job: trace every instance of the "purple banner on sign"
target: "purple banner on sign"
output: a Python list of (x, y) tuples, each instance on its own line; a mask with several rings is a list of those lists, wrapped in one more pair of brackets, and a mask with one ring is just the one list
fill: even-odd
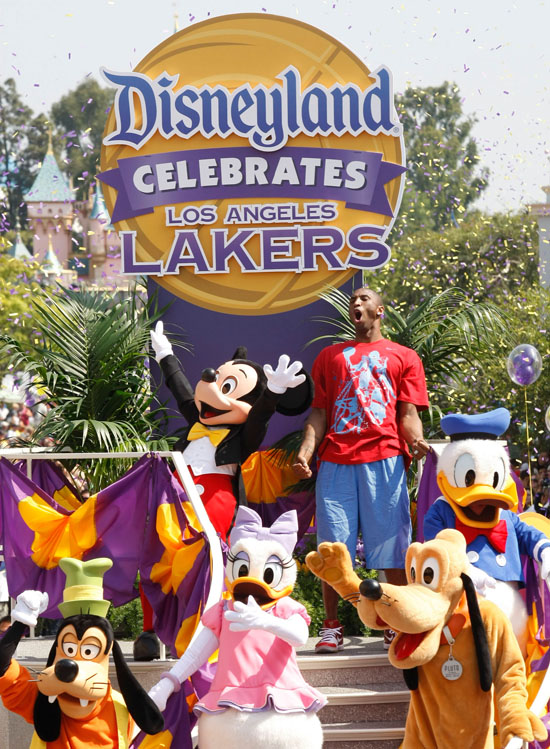
[(335, 200), (345, 202), (348, 208), (394, 216), (383, 185), (407, 171), (404, 166), (382, 160), (382, 153), (341, 149), (285, 147), (274, 153), (261, 152), (251, 147), (234, 147), (179, 151), (118, 159), (118, 167), (98, 175), (101, 180), (119, 191), (112, 215), (113, 222), (152, 212), (154, 207), (171, 204), (223, 199), (260, 198), (293, 198)]

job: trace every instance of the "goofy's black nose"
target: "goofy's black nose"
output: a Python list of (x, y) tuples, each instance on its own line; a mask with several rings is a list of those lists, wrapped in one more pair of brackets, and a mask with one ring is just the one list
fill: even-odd
[(383, 594), (382, 589), (378, 581), (373, 579), (366, 579), (361, 582), (359, 589), (361, 595), (366, 598), (370, 600), (379, 600)]
[(205, 382), (214, 382), (216, 378), (216, 371), (211, 368), (207, 368), (202, 371), (201, 376), (201, 380)]
[(54, 671), (57, 678), (62, 682), (69, 683), (74, 681), (78, 673), (78, 664), (74, 660), (68, 659), (61, 659), (56, 663)]

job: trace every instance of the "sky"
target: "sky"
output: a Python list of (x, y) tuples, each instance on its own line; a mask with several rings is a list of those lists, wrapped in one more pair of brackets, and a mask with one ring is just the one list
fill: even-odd
[(374, 2), (370, 0), (222, 0), (154, 0), (51, 0), (2, 0), (0, 7), (0, 82), (12, 76), (22, 97), (35, 113), (48, 113), (50, 106), (89, 75), (99, 80), (100, 66), (119, 72), (131, 71), (146, 54), (174, 32), (176, 15), (179, 30), (207, 18), (231, 13), (264, 12), (294, 18), (317, 27), (338, 39), (363, 60), (371, 71), (383, 63), (392, 71), (396, 93), (409, 87), (436, 86), (449, 79), (459, 85), (465, 113), (477, 119), (474, 130), (482, 165), (490, 170), (489, 187), (476, 206), (489, 212), (521, 210), (524, 206), (545, 200), (540, 186), (550, 183), (550, 0), (497, 0), (409, 0), (405, 2)]

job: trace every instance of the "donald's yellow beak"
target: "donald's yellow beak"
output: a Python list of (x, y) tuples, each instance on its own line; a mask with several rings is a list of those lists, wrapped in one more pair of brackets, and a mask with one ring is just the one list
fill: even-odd
[(500, 509), (508, 509), (513, 511), (517, 510), (518, 500), (516, 486), (514, 480), (509, 476), (502, 490), (497, 490), (492, 486), (485, 484), (476, 484), (466, 487), (456, 487), (450, 484), (444, 472), (440, 471), (437, 476), (437, 483), (443, 495), (451, 505), (459, 520), (468, 526), (489, 528), (495, 526), (500, 518)]

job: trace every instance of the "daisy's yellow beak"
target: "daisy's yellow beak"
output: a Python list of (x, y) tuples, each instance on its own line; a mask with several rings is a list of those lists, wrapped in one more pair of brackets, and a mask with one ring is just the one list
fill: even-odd
[(273, 605), (279, 599), (289, 595), (293, 589), (293, 585), (287, 586), (281, 590), (275, 590), (262, 580), (249, 576), (239, 577), (232, 581), (225, 580), (227, 589), (234, 600), (238, 600), (244, 603), (248, 601), (249, 596), (251, 594), (261, 608), (266, 609)]

